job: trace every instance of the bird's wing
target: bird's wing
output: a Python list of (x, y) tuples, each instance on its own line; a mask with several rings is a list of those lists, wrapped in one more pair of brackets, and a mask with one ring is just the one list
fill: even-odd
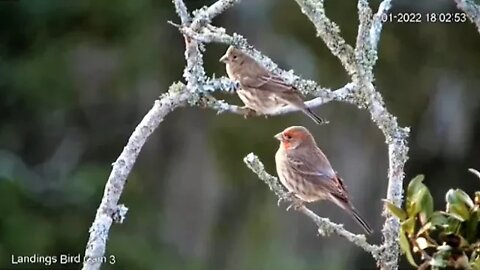
[(297, 92), (295, 88), (291, 85), (286, 83), (281, 77), (268, 73), (266, 74), (257, 74), (253, 76), (244, 76), (242, 80), (242, 84), (247, 87), (262, 90), (278, 93), (286, 93)]
[(288, 158), (288, 162), (291, 168), (300, 176), (307, 181), (313, 184), (318, 187), (327, 191), (334, 196), (343, 201), (348, 201), (348, 197), (345, 185), (343, 181), (331, 167), (329, 163), (325, 162), (326, 157), (320, 153), (311, 155), (308, 159), (303, 159), (301, 160), (290, 157)]

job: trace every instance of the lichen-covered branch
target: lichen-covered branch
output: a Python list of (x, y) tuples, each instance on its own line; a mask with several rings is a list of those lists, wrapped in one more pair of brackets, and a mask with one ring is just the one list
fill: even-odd
[[(103, 197), (90, 230), (90, 234), (85, 253), (83, 270), (96, 270), (100, 268), (105, 253), (108, 234), (113, 221), (122, 223), (128, 209), (123, 205), (118, 204), (128, 176), (143, 146), (148, 138), (158, 126), (167, 114), (178, 107), (187, 103), (194, 104), (206, 93), (220, 89), (231, 88), (231, 82), (226, 83), (225, 80), (211, 80), (206, 78), (203, 66), (203, 59), (200, 49), (201, 43), (185, 35), (185, 56), (187, 63), (183, 76), (188, 84), (177, 83), (172, 85), (167, 93), (154, 103), (153, 107), (145, 116), (130, 137), (127, 144), (113, 165), (112, 171), (106, 183)], [(196, 16), (192, 20), (185, 5), (182, 0), (173, 0), (174, 5), (184, 27), (192, 26), (192, 29), (197, 29), (202, 26), (234, 3), (234, 0), (221, 0), (209, 7), (196, 12)]]
[(340, 60), (345, 69), (350, 75), (354, 74), (356, 62), (353, 48), (344, 40), (340, 33), (340, 28), (326, 16), (323, 0), (295, 0), (300, 7), (302, 12), (307, 16), (314, 25), (317, 31), (317, 35), (321, 37), (334, 56), (337, 56)]
[(194, 21), (191, 26), (192, 30), (196, 31), (201, 27), (207, 24), (211, 23), (212, 19), (225, 11), (236, 3), (240, 1), (238, 0), (219, 0), (216, 2), (208, 7), (204, 7), (194, 12), (195, 18), (196, 18)]
[[(371, 253), (374, 258), (378, 260), (380, 253), (380, 249), (378, 246), (369, 244), (363, 234), (358, 235), (354, 234), (343, 228), (343, 225), (337, 224), (331, 221), (327, 218), (320, 217), (303, 205), (298, 211), (306, 215), (318, 226), (318, 231), (320, 235), (327, 236), (334, 234), (344, 237), (349, 241), (365, 250), (366, 252)], [(244, 158), (245, 164), (263, 181), (268, 185), (270, 189), (278, 196), (279, 200), (291, 201), (290, 197), (279, 182), (277, 178), (269, 174), (265, 169), (263, 164), (255, 154), (251, 153)]]
[[(355, 89), (353, 84), (350, 83), (340, 88), (333, 91), (328, 90), (325, 94), (307, 101), (305, 101), (305, 105), (309, 108), (315, 108), (325, 104), (331, 101), (344, 101), (351, 98), (352, 94)], [(204, 107), (208, 107), (215, 110), (219, 113), (231, 113), (243, 115), (247, 112), (244, 108), (234, 105), (229, 104), (221, 100), (217, 100), (212, 97), (206, 97), (200, 100), (200, 105)], [(277, 115), (281, 115), (299, 111), (299, 109), (290, 105), (286, 105), (270, 112), (269, 115), (273, 116)], [(212, 86), (212, 89), (222, 90), (227, 91), (228, 87), (223, 88), (216, 86)], [(224, 79), (229, 81), (228, 79), (221, 77)]]
[[(370, 69), (372, 66), (371, 62), (369, 58), (371, 43), (368, 35), (372, 24), (372, 11), (367, 0), (359, 0), (357, 5), (359, 17), (359, 24), (356, 42), (355, 53), (355, 57), (357, 64), (357, 69), (361, 69), (363, 71), (367, 71), (364, 69)], [(366, 72), (361, 73), (371, 73), (371, 69)]]
[[(183, 75), (187, 83), (187, 89), (191, 94), (191, 95), (188, 101), (191, 105), (198, 103), (199, 99), (203, 97), (202, 86), (208, 79), (203, 66), (203, 56), (201, 51), (203, 50), (203, 44), (201, 40), (193, 39), (184, 33), (184, 38), (186, 47), (185, 52), (185, 58), (187, 62)], [(220, 0), (208, 7), (204, 7), (193, 12), (194, 16), (193, 20), (190, 24), (185, 14), (188, 16), (188, 12), (183, 0), (174, 0), (175, 7), (182, 22), (181, 29), (188, 29), (193, 32), (197, 31), (212, 21), (211, 20), (236, 3), (239, 0)]]
[[(180, 31), (191, 38), (207, 43), (212, 42), (231, 44), (243, 50), (272, 72), (278, 75), (298, 88), (302, 93), (317, 97), (312, 100), (306, 102), (307, 106), (317, 106), (333, 100), (349, 103), (369, 111), (373, 122), (382, 130), (388, 146), (389, 160), (387, 198), (398, 206), (401, 205), (403, 193), (402, 186), (404, 175), (403, 171), (407, 158), (408, 147), (407, 142), (409, 129), (399, 127), (396, 117), (389, 113), (379, 92), (377, 92), (373, 84), (374, 80), (373, 69), (378, 56), (378, 43), (383, 25), (380, 18), (383, 14), (387, 13), (391, 6), (391, 0), (385, 0), (380, 3), (378, 11), (373, 15), (367, 0), (358, 0), (359, 27), (355, 50), (341, 37), (339, 27), (326, 16), (322, 0), (295, 0), (316, 28), (318, 34), (323, 40), (332, 53), (338, 57), (353, 81), (341, 89), (334, 91), (322, 88), (316, 83), (310, 80), (304, 80), (290, 71), (285, 71), (281, 69), (269, 58), (258, 51), (249, 44), (245, 38), (238, 34), (228, 35), (223, 28), (207, 25), (195, 31), (190, 28), (181, 28)], [(382, 231), (384, 238), (382, 248), (383, 252), (378, 261), (379, 265), (382, 269), (397, 269), (399, 250), (398, 244), (399, 220), (385, 212), (386, 220)], [(208, 102), (208, 106), (218, 110), (239, 113), (238, 107), (230, 107), (225, 102), (219, 101)], [(276, 111), (271, 114), (281, 114), (291, 112), (292, 108), (287, 106)]]
[[(387, 12), (391, 6), (391, 0), (385, 0), (381, 2), (377, 13), (373, 16), (367, 0), (358, 0), (358, 10), (360, 23), (357, 37), (354, 60), (350, 61), (349, 53), (339, 53), (337, 48), (332, 46), (335, 40), (342, 40), (334, 35), (340, 35), (336, 27), (332, 26), (326, 16), (323, 7), (323, 1), (303, 0), (294, 0), (301, 6), (303, 11), (316, 27), (318, 33), (333, 54), (337, 55), (350, 75), (357, 91), (353, 93), (353, 97), (344, 101), (351, 103), (368, 110), (374, 123), (382, 130), (388, 146), (389, 160), (388, 176), (387, 199), (400, 206), (402, 201), (403, 191), (402, 186), (404, 175), (404, 166), (407, 160), (408, 149), (407, 142), (409, 128), (401, 128), (398, 124), (396, 117), (389, 113), (380, 94), (373, 85), (374, 78), (373, 69), (377, 59), (378, 43), (382, 28), (381, 15)], [(399, 230), (399, 223), (398, 219), (385, 212), (386, 220), (382, 232), (384, 237), (383, 250), (378, 263), (382, 269), (397, 269), (399, 250), (398, 242)]]
[(370, 30), (370, 39), (369, 37), (370, 46), (369, 50), (372, 55), (370, 57), (371, 65), (374, 66), (378, 57), (378, 45), (382, 28), (383, 28), (382, 17), (387, 14), (391, 7), (391, 0), (385, 0), (380, 3), (378, 10), (373, 17), (373, 19)]
[(480, 5), (476, 4), (473, 0), (455, 0), (456, 3), (458, 8), (464, 11), (471, 22), (475, 24), (479, 33), (480, 33)]
[[(184, 36), (185, 44), (185, 54), (184, 54), (187, 64), (184, 69), (183, 76), (187, 82), (187, 89), (191, 94), (190, 102), (195, 102), (200, 97), (197, 91), (204, 80), (205, 76), (205, 72), (203, 66), (203, 57), (200, 51), (198, 41), (194, 40), (187, 36)], [(190, 16), (186, 7), (183, 0), (174, 0), (174, 4), (177, 11), (181, 20), (183, 27), (188, 27), (192, 24), (198, 25), (200, 20), (201, 19), (196, 18), (190, 25)]]
[(100, 268), (106, 249), (106, 243), (111, 225), (114, 221), (120, 223), (122, 222), (127, 211), (126, 207), (118, 204), (119, 200), (124, 188), (126, 181), (143, 146), (148, 138), (163, 120), (166, 115), (176, 108), (184, 104), (189, 96), (185, 93), (183, 84), (173, 84), (167, 93), (162, 96), (159, 100), (156, 100), (153, 106), (137, 126), (131, 135), (126, 145), (113, 165), (112, 170), (105, 186), (104, 194), (92, 225), (89, 231), (90, 234), (86, 248), (85, 255), (85, 259), (82, 270), (95, 270)]
[[(124, 205), (117, 205), (127, 178), (143, 145), (148, 137), (170, 111), (182, 105), (201, 106), (212, 108), (218, 112), (245, 113), (243, 108), (216, 99), (210, 95), (216, 91), (234, 92), (239, 84), (224, 77), (218, 78), (208, 78), (203, 66), (203, 53), (205, 43), (216, 42), (234, 45), (250, 55), (272, 72), (298, 88), (301, 93), (315, 97), (305, 103), (309, 107), (316, 107), (331, 101), (345, 102), (370, 111), (372, 119), (384, 134), (388, 145), (389, 161), (387, 199), (399, 206), (402, 201), (403, 168), (407, 158), (407, 145), (408, 129), (399, 126), (395, 117), (388, 112), (381, 96), (374, 87), (373, 68), (377, 59), (377, 50), (382, 26), (381, 15), (389, 11), (391, 0), (383, 0), (374, 16), (367, 0), (358, 0), (359, 26), (355, 49), (345, 42), (340, 33), (339, 27), (326, 16), (322, 0), (295, 0), (315, 26), (318, 34), (333, 54), (339, 58), (347, 73), (351, 76), (352, 82), (339, 89), (333, 91), (322, 87), (314, 81), (300, 78), (291, 71), (282, 70), (269, 58), (250, 45), (245, 38), (237, 34), (227, 35), (225, 29), (211, 25), (212, 19), (240, 0), (220, 0), (211, 5), (192, 12), (193, 18), (182, 0), (172, 0), (182, 23), (177, 26), (184, 37), (186, 46), (185, 53), (186, 65), (183, 75), (185, 82), (172, 85), (167, 94), (157, 101), (132, 134), (126, 146), (114, 164), (105, 188), (105, 192), (90, 231), (90, 236), (85, 254), (87, 258), (98, 259), (104, 255), (109, 229), (113, 221), (122, 222), (127, 209)], [(319, 232), (324, 235), (333, 233), (342, 236), (371, 254), (377, 261), (383, 270), (397, 269), (398, 253), (398, 220), (386, 214), (386, 221), (383, 229), (384, 243), (380, 246), (369, 244), (363, 235), (352, 234), (339, 225), (317, 215), (305, 207), (298, 209), (313, 220), (319, 228)], [(285, 199), (286, 194), (276, 179), (265, 171), (259, 159), (252, 154), (244, 158), (247, 165), (264, 180), (279, 197)], [(297, 110), (289, 106), (273, 111), (272, 115), (289, 113)], [(92, 260), (96, 263), (84, 263), (84, 269), (97, 269), (101, 266), (99, 260)]]
[(186, 6), (183, 0), (173, 0), (173, 2), (175, 6), (176, 11), (179, 16), (181, 20), (182, 25), (189, 25), (191, 21), (191, 18), (189, 14)]

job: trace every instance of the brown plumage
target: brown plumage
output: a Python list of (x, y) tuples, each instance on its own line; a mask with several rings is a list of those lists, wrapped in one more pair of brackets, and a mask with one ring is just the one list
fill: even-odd
[(297, 126), (292, 126), (274, 136), (280, 141), (280, 145), (275, 157), (277, 173), (281, 182), (287, 189), (290, 192), (303, 202), (313, 202), (321, 200), (328, 200), (333, 202), (349, 213), (368, 234), (373, 232), (371, 228), (368, 224), (358, 213), (349, 199), (349, 196), (343, 181), (333, 169), (328, 159), (318, 147), (312, 135), (305, 127)]
[(273, 74), (251, 57), (236, 48), (230, 46), (224, 56), (220, 57), (220, 61), (225, 63), (228, 76), (233, 80), (239, 81), (241, 89), (237, 90), (238, 95), (248, 109), (254, 110), (258, 113), (268, 115), (280, 107), (288, 104), (298, 108), (318, 124), (327, 122), (317, 115), (310, 109), (305, 106), (301, 93), (293, 86), (287, 83), (280, 77)]

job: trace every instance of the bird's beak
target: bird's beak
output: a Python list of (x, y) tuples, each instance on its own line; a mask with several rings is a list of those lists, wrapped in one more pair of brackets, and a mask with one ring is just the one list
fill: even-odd
[(227, 55), (226, 54), (222, 56), (219, 60), (219, 62), (221, 62), (225, 63), (227, 59)]
[(282, 141), (283, 137), (283, 136), (282, 132), (279, 133), (274, 136), (274, 138), (280, 141)]

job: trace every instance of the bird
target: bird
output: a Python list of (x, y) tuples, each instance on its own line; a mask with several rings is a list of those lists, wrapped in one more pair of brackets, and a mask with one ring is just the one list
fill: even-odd
[(317, 115), (309, 108), (305, 104), (301, 93), (293, 86), (287, 83), (280, 77), (273, 74), (251, 57), (237, 48), (230, 46), (219, 61), (225, 63), (227, 73), (230, 79), (240, 82), (240, 88), (236, 92), (245, 105), (244, 109), (246, 109), (250, 112), (266, 115), (271, 114), (276, 111), (279, 107), (290, 105), (300, 110), (313, 120), (316, 124), (324, 124), (328, 122)]
[(273, 137), (281, 142), (275, 155), (276, 171), (282, 185), (287, 189), (294, 199), (294, 207), (298, 209), (304, 202), (308, 203), (326, 200), (331, 201), (351, 215), (354, 219), (364, 230), (367, 234), (371, 234), (373, 231), (369, 224), (361, 216), (355, 208), (350, 199), (345, 185), (343, 181), (332, 167), (328, 159), (318, 146), (314, 138), (308, 129), (302, 126), (290, 126)]

